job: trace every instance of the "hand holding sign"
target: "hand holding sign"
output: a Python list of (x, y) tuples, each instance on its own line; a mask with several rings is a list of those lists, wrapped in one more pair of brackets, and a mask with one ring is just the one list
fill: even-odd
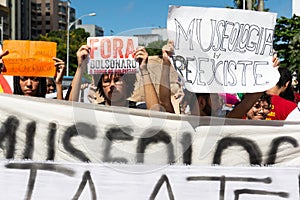
[(277, 70), (279, 68), (280, 62), (279, 58), (277, 57), (277, 53), (274, 51), (272, 59), (273, 67), (275, 67)]
[(144, 75), (148, 73), (149, 73), (147, 68), (148, 60), (148, 54), (145, 48), (143, 47), (138, 47), (136, 51), (134, 53), (135, 60), (139, 63), (139, 68), (141, 72), (142, 75)]
[[(0, 59), (2, 59), (2, 57), (6, 56), (7, 55), (9, 54), (9, 51), (8, 50), (5, 50), (5, 51), (1, 52), (1, 54), (0, 54)], [(2, 50), (1, 50), (2, 51)]]
[(2, 52), (2, 49), (0, 49), (1, 50), (0, 57), (0, 74), (4, 69), (5, 71), (5, 65), (4, 67), (2, 58), (3, 57), (9, 54), (9, 52), (10, 51), (6, 50)]
[[(86, 67), (87, 65), (88, 59), (90, 52), (90, 47), (87, 45), (83, 45), (78, 49), (77, 54), (77, 58), (79, 68), (80, 67)], [(85, 71), (85, 68), (84, 69)]]
[(62, 84), (62, 80), (65, 72), (65, 65), (64, 61), (58, 58), (53, 57), (54, 62), (55, 60), (56, 72), (54, 77), (55, 79), (55, 83), (58, 84)]
[(166, 53), (169, 55), (167, 56), (172, 56), (174, 53), (174, 41), (172, 40), (168, 40), (168, 43), (167, 44), (163, 46), (162, 50), (163, 54)]

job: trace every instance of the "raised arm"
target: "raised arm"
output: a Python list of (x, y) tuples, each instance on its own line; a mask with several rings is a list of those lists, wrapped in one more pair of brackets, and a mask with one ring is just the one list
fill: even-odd
[(83, 74), (86, 69), (87, 65), (88, 57), (90, 50), (89, 46), (85, 45), (82, 45), (77, 52), (77, 56), (78, 66), (74, 77), (72, 82), (68, 99), (70, 101), (78, 101), (79, 99), (79, 94), (81, 87), (82, 78)]
[(0, 75), (2, 72), (3, 69), (4, 71), (4, 67), (2, 57), (3, 57), (9, 54), (9, 52), (10, 51), (6, 50), (0, 53)]
[(154, 110), (160, 110), (159, 102), (158, 97), (151, 79), (150, 74), (147, 67), (148, 63), (148, 54), (145, 48), (143, 47), (139, 47), (135, 52), (135, 58), (139, 63), (139, 67), (142, 79), (144, 89), (146, 106), (147, 106), (147, 109)]
[(165, 111), (172, 113), (174, 113), (175, 112), (171, 101), (171, 95), (170, 76), (170, 68), (172, 67), (171, 63), (169, 59), (169, 56), (171, 56), (174, 50), (174, 46), (173, 41), (168, 41), (168, 44), (164, 46), (163, 45), (162, 52), (163, 59), (162, 64), (162, 69), (160, 82), (159, 91), (159, 96), (160, 104), (164, 107)]
[(256, 93), (246, 93), (243, 100), (231, 111), (226, 115), (226, 118), (231, 118), (242, 119), (245, 115), (253, 106), (261, 96), (264, 93), (262, 92), (258, 92)]
[(63, 100), (63, 96), (62, 81), (63, 77), (65, 73), (65, 65), (64, 61), (58, 58), (53, 57), (54, 62), (55, 60), (56, 73), (54, 77), (56, 86), (57, 98), (58, 99)]

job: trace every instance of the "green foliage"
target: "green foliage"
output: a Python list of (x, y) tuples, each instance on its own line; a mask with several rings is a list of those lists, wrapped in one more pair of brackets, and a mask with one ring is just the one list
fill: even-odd
[(281, 66), (287, 67), (292, 71), (298, 71), (298, 77), (300, 74), (300, 21), (300, 17), (295, 15), (291, 18), (281, 17), (277, 19), (277, 21), (274, 34), (274, 48), (277, 52), (278, 50), (278, 55), (281, 59)]
[[(78, 29), (72, 30), (71, 30), (69, 34), (70, 38), (69, 55), (69, 75), (74, 75), (77, 67), (77, 60), (76, 53), (80, 46), (84, 44), (86, 44), (87, 38), (89, 37), (89, 33), (84, 30), (85, 29), (79, 28)], [(63, 31), (61, 30), (59, 31), (52, 31), (48, 33), (45, 35), (40, 35), (39, 39), (37, 40), (44, 41), (49, 41), (56, 42), (57, 44), (57, 57), (64, 60), (66, 63), (67, 59), (67, 31)]]
[(45, 35), (40, 35), (38, 39), (38, 40), (43, 41), (47, 41), (56, 42), (57, 44), (57, 57), (66, 61), (66, 31), (53, 31), (51, 32), (50, 32)]
[(167, 44), (167, 39), (166, 41), (158, 40), (160, 41), (155, 41), (148, 44), (146, 48), (147, 52), (148, 52), (149, 56), (160, 55), (162, 55), (162, 50), (161, 50), (164, 45)]

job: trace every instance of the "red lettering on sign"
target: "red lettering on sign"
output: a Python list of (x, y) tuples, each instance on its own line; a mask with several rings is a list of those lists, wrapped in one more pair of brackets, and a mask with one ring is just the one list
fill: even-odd
[(118, 58), (118, 56), (119, 54), (119, 58), (123, 58), (124, 57), (122, 51), (123, 46), (123, 42), (122, 40), (118, 38), (114, 38), (113, 41), (113, 58)]
[(134, 44), (132, 39), (128, 39), (127, 44), (125, 58), (129, 58), (129, 55), (132, 55), (133, 58), (134, 55), (133, 54), (135, 49)]
[[(101, 42), (100, 46), (101, 52), (101, 56), (103, 59), (107, 59), (111, 57), (111, 43), (110, 39), (102, 39)], [(105, 48), (107, 48), (106, 50), (105, 52)], [(106, 51), (106, 55), (105, 53)]]
[(91, 39), (90, 42), (90, 49), (91, 47), (90, 54), (90, 58), (93, 59), (95, 58), (94, 54), (95, 50), (99, 49), (96, 47), (98, 46), (93, 45), (97, 42), (99, 42), (99, 39)]

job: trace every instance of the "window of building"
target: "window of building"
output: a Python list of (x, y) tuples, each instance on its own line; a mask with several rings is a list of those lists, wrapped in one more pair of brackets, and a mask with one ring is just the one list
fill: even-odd
[(32, 3), (31, 2), (31, 6), (32, 10), (36, 10), (36, 4)]
[(50, 16), (50, 12), (46, 12), (46, 16)]
[(51, 10), (50, 3), (46, 3), (45, 5), (46, 9), (47, 10)]
[(63, 24), (59, 24), (59, 30), (66, 30), (66, 26)]
[(46, 21), (46, 25), (50, 25), (50, 21)]
[(36, 6), (36, 10), (41, 10), (41, 3), (37, 3)]
[(59, 7), (59, 12), (66, 13), (66, 8), (62, 6)]

